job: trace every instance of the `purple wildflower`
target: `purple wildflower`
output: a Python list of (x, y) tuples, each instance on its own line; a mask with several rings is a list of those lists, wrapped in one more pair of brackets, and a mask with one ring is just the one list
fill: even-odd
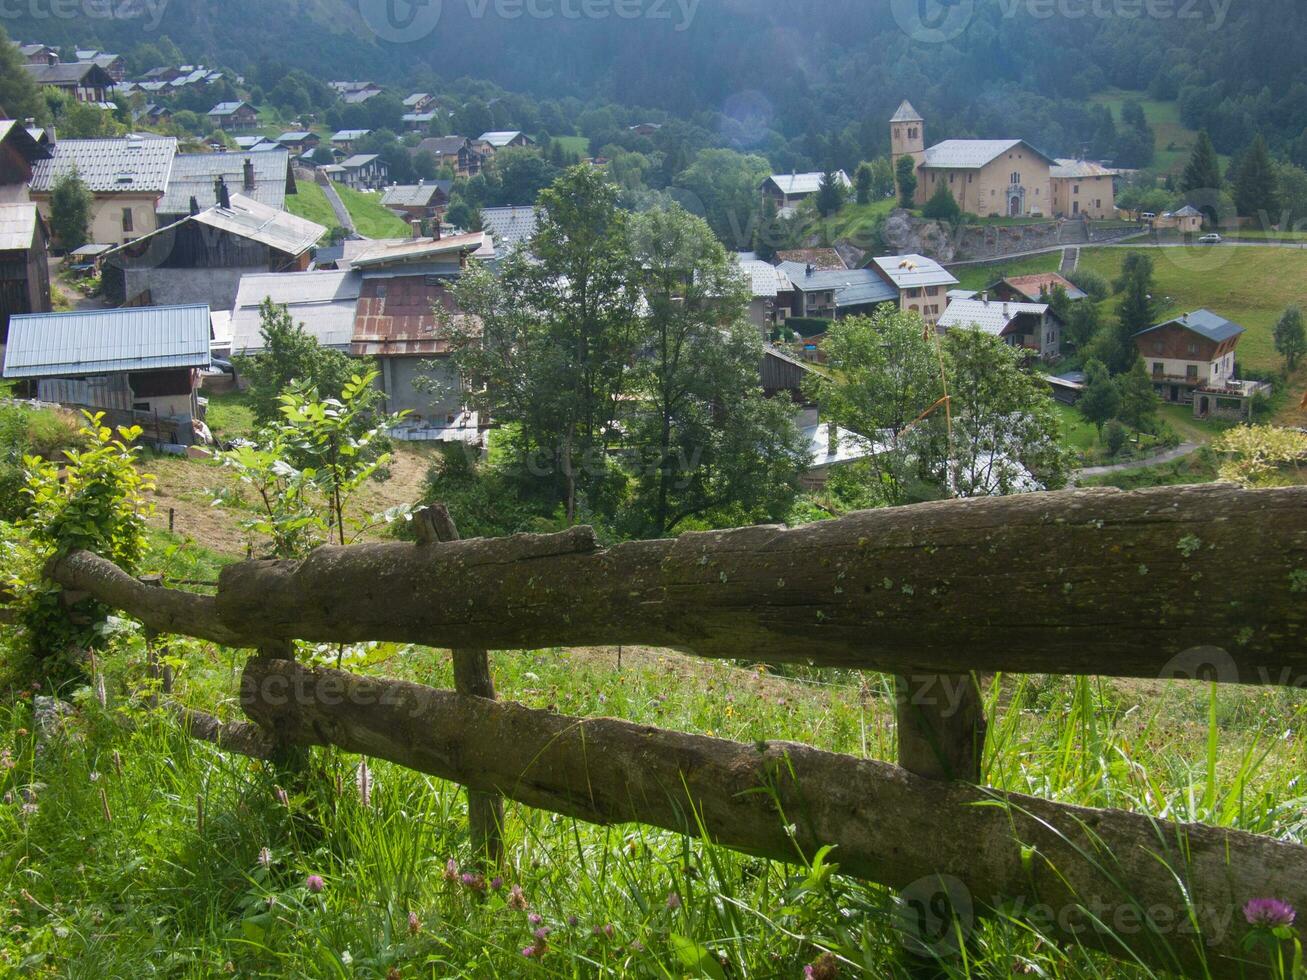
[(545, 941), (552, 931), (549, 927), (543, 927), (543, 926), (535, 930), (534, 935), (537, 940)]
[(421, 931), (421, 921), (416, 912), (410, 912), (407, 918), (409, 934), (415, 936)]
[(515, 883), (510, 889), (506, 902), (507, 906), (512, 909), (519, 910), (525, 910), (529, 905), (528, 901), (520, 885)]
[(274, 796), (278, 804), (288, 807), (289, 805), (289, 799), (286, 790), (279, 786), (274, 786)]
[(834, 980), (838, 975), (838, 961), (831, 953), (824, 953), (813, 962), (804, 967), (804, 980)]
[(305, 883), (306, 888), (312, 893), (317, 894), (323, 892), (325, 888), (325, 881), (320, 875), (312, 874), (307, 876)]
[(537, 913), (533, 912), (528, 915), (528, 922), (533, 927), (537, 927), (541, 925), (543, 920), (542, 916)]
[(443, 876), (446, 881), (452, 883), (456, 883), (459, 879), (459, 872), (457, 863), (454, 858), (449, 858), (446, 863)]
[(503, 889), (504, 885), (503, 877), (495, 876), (490, 883), (490, 888), (497, 892)]
[(537, 954), (537, 949), (533, 946), (526, 946), (521, 951), (521, 956), (528, 958), (534, 958)]
[(463, 886), (469, 890), (477, 894), (485, 894), (487, 886), (484, 877), (478, 874), (464, 873), (461, 879)]
[(1296, 918), (1296, 911), (1292, 906), (1281, 900), (1268, 898), (1250, 900), (1243, 909), (1244, 915), (1248, 923), (1255, 927), (1272, 929), (1280, 927), (1292, 926)]
[(575, 915), (569, 915), (567, 918), (567, 925), (571, 928), (576, 928), (579, 924), (579, 918)]
[(667, 897), (666, 902), (667, 908), (674, 911), (680, 908), (682, 903), (681, 899), (678, 893), (672, 890)]
[(630, 949), (634, 952), (641, 952), (645, 949), (643, 945), (640, 941), (636, 940), (630, 944)]

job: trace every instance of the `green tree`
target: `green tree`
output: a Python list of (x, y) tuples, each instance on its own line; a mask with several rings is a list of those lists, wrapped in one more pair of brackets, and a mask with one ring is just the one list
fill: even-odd
[(642, 535), (662, 537), (686, 521), (716, 513), (732, 524), (782, 518), (793, 501), (800, 472), (807, 466), (806, 449), (793, 425), (791, 409), (782, 401), (765, 399), (760, 388), (758, 366), (764, 356), (757, 330), (746, 318), (750, 294), (735, 265), (705, 222), (676, 207), (648, 211), (632, 220), (633, 268), (641, 283), (644, 300), (639, 328), (641, 349), (646, 352), (635, 367), (631, 386), (640, 406), (623, 443), (635, 462), (635, 509)]
[(944, 490), (960, 497), (995, 496), (1065, 487), (1070, 474), (1070, 456), (1061, 444), (1061, 426), (1047, 387), (1040, 377), (1021, 370), (1021, 352), (1005, 343), (1002, 339), (979, 330), (950, 330), (942, 342), (950, 396), (951, 422), (948, 436)]
[(757, 201), (761, 184), (772, 168), (766, 158), (756, 155), (744, 155), (728, 149), (706, 149), (696, 155), (693, 163), (675, 178), (675, 187), (693, 194), (699, 206), (692, 200), (682, 201), (688, 210), (702, 214), (719, 238), (731, 248), (747, 247), (752, 237), (752, 230), (748, 226), (749, 219), (758, 213)]
[(960, 207), (946, 184), (941, 184), (922, 209), (922, 215), (927, 218), (943, 221), (947, 223), (954, 223), (960, 219), (961, 213)]
[(1154, 390), (1152, 381), (1142, 357), (1137, 356), (1131, 370), (1117, 377), (1116, 383), (1119, 394), (1119, 407), (1116, 414), (1124, 423), (1137, 431), (1152, 432), (1157, 428), (1158, 400)]
[(1296, 304), (1288, 307), (1277, 323), (1274, 332), (1274, 341), (1277, 352), (1284, 358), (1287, 370), (1293, 373), (1300, 358), (1307, 353), (1307, 334), (1301, 309)]
[(1157, 316), (1157, 305), (1153, 296), (1153, 280), (1154, 266), (1152, 258), (1143, 252), (1132, 252), (1126, 255), (1121, 278), (1116, 283), (1117, 291), (1122, 294), (1117, 310), (1118, 318), (1117, 329), (1108, 346), (1101, 352), (1108, 369), (1114, 374), (1120, 374), (1130, 370), (1138, 356), (1134, 336), (1153, 325)]
[(263, 349), (259, 354), (238, 359), (237, 368), (245, 378), (249, 403), (258, 426), (268, 426), (282, 421), (283, 395), (297, 386), (306, 392), (310, 388), (321, 398), (339, 398), (358, 367), (345, 353), (324, 348), (291, 317), (287, 307), (278, 305), (266, 299), (260, 309)]
[(56, 181), (51, 194), (51, 228), (54, 237), (65, 251), (74, 250), (89, 242), (89, 231), (94, 201), (92, 193), (75, 168)]
[(1085, 369), (1086, 378), (1084, 394), (1077, 406), (1083, 418), (1095, 426), (1101, 440), (1104, 427), (1108, 421), (1116, 417), (1121, 405), (1121, 395), (1106, 366), (1101, 361), (1093, 360), (1087, 363)]
[(900, 207), (910, 209), (914, 206), (918, 180), (916, 172), (916, 163), (913, 157), (906, 155), (899, 158), (895, 166), (896, 180)]
[(49, 111), (40, 91), (28, 71), (23, 67), (24, 60), (18, 48), (10, 39), (4, 28), (0, 25), (0, 105), (8, 119), (23, 120), (30, 117), (42, 122), (49, 120)]
[(1119, 419), (1111, 419), (1105, 427), (1105, 442), (1109, 455), (1115, 457), (1124, 449), (1129, 437), (1129, 431), (1126, 425)]
[(871, 164), (864, 161), (858, 166), (855, 176), (855, 182), (856, 204), (861, 205), (868, 205), (872, 199), (873, 187), (875, 179)]
[(1102, 328), (1102, 318), (1097, 305), (1090, 298), (1071, 305), (1066, 321), (1066, 338), (1077, 351), (1084, 351)]
[(929, 470), (929, 461), (938, 455), (944, 393), (938, 354), (932, 342), (924, 336), (918, 315), (882, 306), (871, 317), (852, 317), (834, 322), (822, 346), (827, 356), (827, 370), (810, 375), (805, 392), (821, 406), (823, 419), (876, 445), (877, 450), (866, 462), (875, 501), (891, 506), (936, 495), (936, 491), (923, 486), (923, 474)]
[(1279, 220), (1279, 207), (1277, 181), (1265, 139), (1259, 133), (1243, 157), (1235, 179), (1235, 205), (1237, 213), (1244, 217), (1256, 217), (1262, 214), (1270, 215), (1272, 220)]
[(1206, 192), (1214, 194), (1224, 185), (1218, 156), (1210, 136), (1205, 129), (1199, 133), (1190, 158), (1180, 179), (1179, 188), (1183, 193)]
[(843, 206), (847, 198), (847, 189), (842, 179), (836, 171), (828, 168), (822, 176), (818, 192), (816, 196), (816, 207), (821, 217), (828, 217), (839, 211)]
[(870, 165), (873, 177), (872, 190), (872, 199), (878, 201), (893, 196), (895, 189), (895, 169), (888, 156), (882, 156), (871, 161)]
[(518, 254), (505, 261), (498, 276), (476, 269), (462, 278), (456, 291), (459, 308), (478, 319), (452, 324), (457, 364), (474, 389), (473, 400), (494, 417), (518, 430), (522, 469), (530, 469), (564, 509), (568, 524), (574, 523), (581, 503), (600, 500), (611, 472), (607, 452), (620, 405), (629, 388), (637, 338), (634, 322), (637, 297), (630, 275), (629, 217), (617, 207), (617, 188), (593, 167), (579, 166), (567, 169), (555, 184), (540, 195), (537, 230), (530, 244), (531, 262)]

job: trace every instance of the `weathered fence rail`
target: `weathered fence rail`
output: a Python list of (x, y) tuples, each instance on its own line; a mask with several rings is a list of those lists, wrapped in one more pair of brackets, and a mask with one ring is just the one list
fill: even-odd
[[(946, 875), (985, 909), (1038, 918), (1069, 940), (1187, 975), (1268, 976), (1241, 948), (1240, 906), (1267, 894), (1307, 909), (1307, 848), (1244, 833), (1061, 804), (974, 786), (985, 735), (978, 684), (989, 671), (1159, 677), (1211, 667), (1217, 680), (1307, 687), (1307, 488), (1253, 492), (1218, 486), (1124, 493), (1096, 491), (935, 504), (867, 513), (801, 529), (757, 528), (600, 548), (588, 528), (555, 536), (459, 541), (437, 512), (420, 515), (421, 543), (321, 549), (302, 562), (246, 562), (225, 568), (215, 597), (145, 587), (96, 555), (74, 552), (46, 569), (54, 582), (139, 618), (148, 628), (259, 650), (244, 671), (241, 706), (253, 724), (228, 723), (177, 708), (188, 732), (231, 750), (265, 758), (312, 745), (335, 745), (453, 780), (492, 805), (500, 796), (598, 823), (634, 821), (709, 836), (726, 846), (782, 860), (797, 860), (830, 843), (843, 870), (897, 888)], [(495, 701), (483, 650), (628, 643), (678, 647), (706, 657), (805, 662), (883, 670), (898, 674), (901, 768), (781, 743), (744, 745), (606, 720), (571, 719)], [(295, 639), (341, 643), (375, 639), (420, 643), (457, 651), (461, 694), (304, 668), (291, 660)], [(943, 678), (958, 696), (948, 709), (919, 695)]]

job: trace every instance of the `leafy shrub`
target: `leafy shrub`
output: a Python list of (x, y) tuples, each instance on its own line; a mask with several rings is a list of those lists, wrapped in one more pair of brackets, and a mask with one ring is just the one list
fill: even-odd
[(1129, 435), (1127, 427), (1119, 420), (1113, 419), (1106, 424), (1105, 431), (1105, 437), (1108, 450), (1111, 456), (1118, 456), (1125, 446)]
[(1098, 273), (1087, 269), (1082, 269), (1072, 273), (1066, 278), (1088, 295), (1093, 302), (1097, 303), (1102, 301), (1112, 294), (1108, 280)]

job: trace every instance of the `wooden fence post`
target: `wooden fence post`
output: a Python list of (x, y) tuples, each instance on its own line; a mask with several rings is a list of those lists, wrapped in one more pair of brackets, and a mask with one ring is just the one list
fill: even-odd
[[(493, 865), (501, 864), (505, 855), (502, 833), (504, 817), (503, 797), (498, 794), (468, 789), (468, 800), (470, 835), (474, 852), (478, 857), (483, 856)], [(455, 688), (459, 694), (491, 700), (497, 700), (486, 649), (453, 649), (452, 654)], [(437, 543), (459, 541), (460, 535), (446, 505), (439, 502), (418, 512), (415, 516), (419, 546), (424, 547)]]
[[(899, 767), (934, 781), (979, 783), (987, 724), (979, 674), (934, 674), (924, 673), (895, 676)], [(974, 908), (973, 898), (959, 879), (944, 875), (924, 878), (899, 893), (896, 919), (905, 967), (910, 975), (937, 976), (940, 959), (951, 958), (970, 942)]]

